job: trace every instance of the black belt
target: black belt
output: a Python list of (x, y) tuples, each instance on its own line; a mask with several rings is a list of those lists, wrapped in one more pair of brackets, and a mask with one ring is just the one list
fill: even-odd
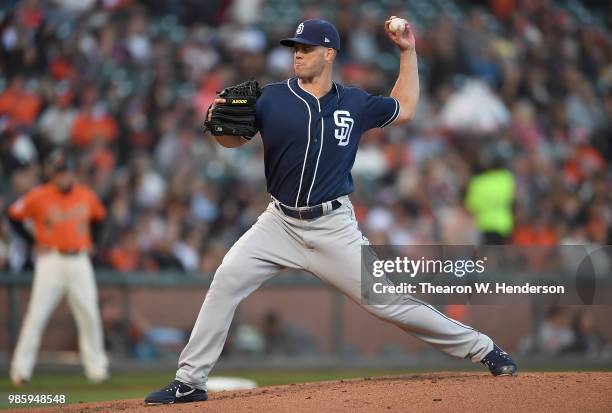
[[(318, 218), (326, 214), (323, 203), (322, 204), (307, 208), (294, 209), (286, 206), (278, 201), (273, 202), (277, 208), (286, 215), (290, 217), (302, 220), (312, 220)], [(337, 209), (342, 205), (340, 201), (334, 199), (331, 203), (331, 208), (330, 212)]]
[(39, 252), (42, 253), (49, 253), (54, 252), (61, 255), (74, 256), (80, 255), (82, 253), (86, 251), (82, 249), (63, 249), (53, 248), (45, 246), (40, 246), (40, 248)]
[(58, 253), (62, 255), (75, 256), (81, 254), (82, 251), (80, 250), (57, 250)]

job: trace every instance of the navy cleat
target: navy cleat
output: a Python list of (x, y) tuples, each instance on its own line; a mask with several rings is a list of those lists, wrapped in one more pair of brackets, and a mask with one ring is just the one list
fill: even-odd
[(145, 403), (149, 405), (155, 405), (166, 404), (181, 403), (205, 401), (208, 399), (207, 392), (204, 390), (194, 388), (178, 380), (174, 380), (171, 384), (157, 391), (153, 392), (146, 397)]
[(518, 369), (516, 364), (507, 352), (505, 352), (496, 345), (494, 344), (493, 350), (488, 353), (481, 361), (490, 371), (495, 376), (504, 376), (515, 375)]

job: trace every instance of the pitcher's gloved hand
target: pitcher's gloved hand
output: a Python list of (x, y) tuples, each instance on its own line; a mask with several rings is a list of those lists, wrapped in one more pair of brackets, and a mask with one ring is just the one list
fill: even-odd
[(210, 115), (205, 122), (205, 128), (211, 131), (212, 134), (217, 136), (226, 135), (243, 136), (247, 138), (253, 137), (257, 132), (255, 125), (255, 106), (257, 98), (261, 95), (261, 90), (257, 81), (252, 79), (245, 82), (226, 88), (218, 94), (223, 101), (217, 99), (211, 110), (209, 106)]

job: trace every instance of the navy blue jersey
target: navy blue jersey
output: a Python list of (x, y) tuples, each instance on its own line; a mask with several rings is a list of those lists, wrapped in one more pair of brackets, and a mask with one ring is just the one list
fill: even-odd
[(268, 192), (284, 204), (299, 207), (316, 205), (353, 192), (354, 186), (351, 173), (361, 135), (368, 129), (385, 126), (396, 120), (400, 110), (398, 101), (390, 97), (374, 96), (357, 87), (347, 87), (334, 83), (331, 91), (319, 99), (302, 88), (296, 77), (283, 82), (270, 84), (264, 87), (256, 106), (257, 127), (263, 139), (265, 171)]

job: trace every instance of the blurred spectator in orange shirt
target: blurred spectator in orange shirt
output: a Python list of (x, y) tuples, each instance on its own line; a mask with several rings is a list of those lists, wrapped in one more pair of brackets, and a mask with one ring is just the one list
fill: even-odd
[(49, 70), (54, 79), (58, 80), (67, 79), (75, 79), (77, 76), (77, 72), (75, 67), (71, 60), (65, 56), (61, 55), (53, 59), (50, 65), (50, 69)]
[(127, 230), (121, 235), (119, 244), (110, 250), (109, 255), (109, 261), (113, 269), (123, 272), (128, 272), (136, 270), (138, 268), (140, 261), (140, 255), (135, 235), (132, 231)]
[(21, 7), (17, 10), (18, 21), (25, 27), (30, 30), (38, 28), (42, 23), (44, 18), (42, 10), (37, 0), (27, 0), (22, 2)]
[(535, 219), (517, 227), (512, 236), (512, 242), (514, 245), (527, 246), (553, 246), (557, 244), (557, 237), (554, 230), (549, 227), (540, 219)]
[(569, 159), (567, 160), (564, 168), (566, 177), (573, 183), (578, 183), (586, 179), (592, 178), (596, 176), (604, 173), (606, 167), (606, 163), (604, 159), (596, 149), (589, 145), (582, 145), (569, 155)]
[(516, 8), (517, 4), (516, 0), (490, 0), (489, 4), (494, 15), (499, 19), (503, 21), (509, 20), (512, 16)]
[(89, 109), (85, 109), (76, 116), (72, 128), (72, 140), (74, 144), (80, 147), (88, 147), (96, 138), (100, 138), (108, 142), (114, 141), (118, 135), (118, 127), (116, 122), (108, 113), (104, 103), (98, 102)]
[(24, 86), (24, 78), (21, 76), (15, 76), (11, 82), (9, 87), (0, 95), (0, 115), (7, 115), (13, 119), (16, 123), (27, 126), (31, 126), (39, 112), (41, 102), (39, 97), (35, 94), (27, 90)]

